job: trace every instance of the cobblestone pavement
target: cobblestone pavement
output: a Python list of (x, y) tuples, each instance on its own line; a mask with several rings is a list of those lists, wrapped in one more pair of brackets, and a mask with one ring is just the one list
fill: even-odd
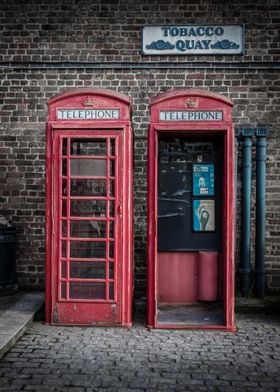
[(36, 321), (33, 326), (18, 342), (0, 362), (0, 391), (54, 391), (81, 392), (106, 391), (152, 391), (240, 391), (280, 391), (280, 319), (272, 316), (258, 315), (238, 315), (238, 330), (236, 334), (210, 331), (168, 330), (147, 330), (142, 323), (136, 323), (131, 330), (112, 328), (51, 327)]

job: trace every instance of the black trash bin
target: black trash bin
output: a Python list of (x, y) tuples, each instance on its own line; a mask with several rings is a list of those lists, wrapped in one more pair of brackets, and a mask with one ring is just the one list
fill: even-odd
[(16, 287), (16, 269), (15, 256), (16, 234), (16, 228), (0, 225), (0, 295), (4, 295), (9, 294), (15, 291)]

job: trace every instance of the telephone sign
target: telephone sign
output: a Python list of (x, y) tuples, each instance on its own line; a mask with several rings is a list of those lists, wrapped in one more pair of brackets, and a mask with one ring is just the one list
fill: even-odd
[(57, 119), (60, 120), (95, 120), (106, 120), (119, 119), (120, 117), (120, 113), (119, 109), (78, 109), (80, 110), (74, 109), (58, 109), (57, 112)]
[(223, 112), (221, 111), (160, 111), (160, 120), (165, 121), (222, 121), (223, 119)]

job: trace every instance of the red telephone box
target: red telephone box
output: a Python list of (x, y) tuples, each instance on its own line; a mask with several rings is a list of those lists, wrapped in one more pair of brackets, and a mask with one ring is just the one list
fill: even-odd
[(47, 128), (47, 150), (46, 185), (47, 191), (46, 214), (46, 321), (50, 324), (127, 326), (131, 325), (132, 292), (133, 212), (132, 197), (133, 163), (133, 142), (130, 118), (131, 110), (131, 100), (123, 94), (105, 90), (79, 89), (53, 97), (49, 102), (49, 108)]
[(232, 120), (232, 102), (227, 98), (207, 91), (182, 89), (157, 95), (151, 102), (151, 122), (149, 132), (148, 171), (148, 326), (152, 328), (213, 328), (230, 331), (234, 331), (234, 202), (235, 196), (234, 167), (234, 134)]

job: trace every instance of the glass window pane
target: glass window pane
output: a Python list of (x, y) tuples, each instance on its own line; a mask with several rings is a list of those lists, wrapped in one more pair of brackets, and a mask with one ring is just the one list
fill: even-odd
[(64, 159), (62, 161), (62, 176), (67, 176), (67, 161), (68, 160)]
[(66, 282), (61, 282), (61, 298), (66, 299)]
[(61, 261), (61, 278), (66, 278), (67, 266), (65, 261)]
[(115, 162), (114, 160), (110, 160), (110, 176), (113, 177), (114, 177), (115, 173)]
[(106, 277), (106, 266), (105, 262), (71, 262), (70, 267), (70, 278), (94, 279), (105, 279)]
[(109, 222), (109, 236), (110, 238), (114, 238), (114, 222), (110, 221), (112, 222)]
[(69, 295), (70, 299), (106, 299), (106, 285), (105, 283), (95, 282), (70, 282), (70, 291)]
[(115, 182), (116, 181), (112, 180), (110, 182), (110, 196), (113, 197), (115, 196)]
[(71, 180), (71, 196), (106, 196), (106, 180)]
[(61, 253), (62, 257), (66, 257), (67, 251), (67, 241), (61, 241)]
[(109, 279), (114, 279), (114, 264), (115, 263), (111, 262), (109, 264)]
[(106, 139), (72, 139), (71, 142), (71, 155), (74, 156), (79, 156), (83, 155), (90, 156), (90, 155), (95, 156), (106, 156), (107, 152)]
[(63, 180), (62, 181), (62, 194), (63, 196), (67, 196), (67, 180), (65, 179)]
[(71, 176), (106, 176), (106, 160), (96, 159), (71, 159)]
[(116, 140), (112, 139), (110, 141), (110, 154), (111, 156), (115, 156), (115, 141)]
[(67, 237), (67, 222), (66, 220), (62, 220), (61, 222), (62, 226), (62, 237), (65, 237), (63, 238)]
[(62, 200), (62, 216), (65, 217), (67, 216), (67, 202), (66, 200)]
[(67, 151), (68, 139), (64, 138), (62, 141), (62, 155), (65, 155), (63, 156), (67, 155)]
[(109, 244), (109, 258), (114, 258), (114, 242), (111, 241)]
[(85, 238), (106, 238), (106, 222), (104, 221), (71, 221), (70, 224), (70, 237)]
[(89, 216), (96, 217), (105, 217), (106, 215), (106, 201), (104, 200), (71, 200), (71, 210), (70, 212), (72, 217), (91, 217)]
[(111, 282), (109, 284), (109, 298), (110, 300), (114, 300), (114, 284), (115, 283)]
[(100, 258), (105, 259), (106, 257), (106, 242), (104, 241), (100, 242), (78, 241), (71, 241), (70, 244), (70, 257), (85, 258), (95, 258), (99, 259)]
[(115, 215), (115, 201), (110, 201), (109, 204), (109, 215), (110, 217), (114, 217)]

